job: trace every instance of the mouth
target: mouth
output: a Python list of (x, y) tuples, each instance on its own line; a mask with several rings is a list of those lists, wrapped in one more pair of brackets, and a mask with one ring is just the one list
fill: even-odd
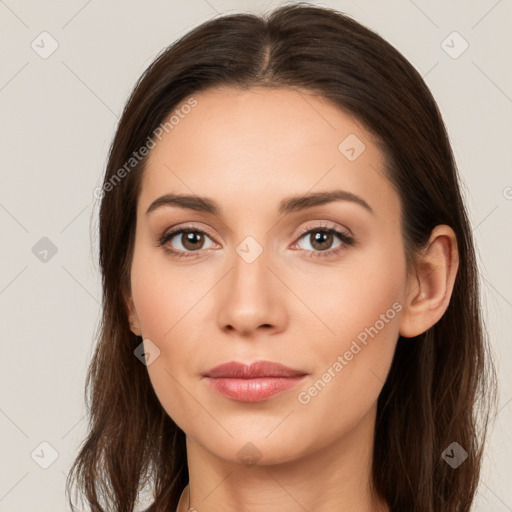
[(307, 372), (290, 368), (281, 364), (267, 361), (258, 361), (248, 365), (236, 362), (230, 362), (214, 367), (202, 375), (211, 388), (230, 399), (243, 402), (257, 402), (265, 400), (280, 393), (295, 387), (305, 379)]

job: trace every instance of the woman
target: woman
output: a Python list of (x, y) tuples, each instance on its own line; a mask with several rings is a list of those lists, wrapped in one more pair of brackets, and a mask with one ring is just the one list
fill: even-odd
[(139, 80), (124, 110), (111, 149), (100, 197), (100, 260), (103, 279), (103, 314), (100, 337), (88, 374), (90, 430), (71, 471), (68, 486), (76, 479), (91, 511), (134, 511), (142, 484), (153, 488), (149, 511), (329, 511), (460, 512), (470, 510), (478, 484), (482, 451), (495, 381), (481, 318), (474, 246), (451, 148), (438, 107), (420, 76), (399, 52), (375, 33), (336, 11), (302, 3), (282, 7), (263, 17), (246, 14), (222, 16), (200, 25), (161, 53)]

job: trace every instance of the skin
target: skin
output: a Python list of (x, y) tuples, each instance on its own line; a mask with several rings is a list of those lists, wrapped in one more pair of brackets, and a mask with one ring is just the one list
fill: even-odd
[[(456, 237), (449, 226), (436, 226), (421, 257), (418, 272), (407, 276), (400, 224), (400, 201), (383, 172), (383, 158), (368, 132), (353, 118), (323, 98), (299, 90), (254, 88), (248, 91), (220, 88), (194, 95), (199, 104), (152, 148), (138, 203), (136, 236), (127, 304), (132, 331), (157, 346), (161, 353), (146, 369), (163, 408), (186, 434), (189, 480), (177, 511), (187, 511), (188, 503), (199, 512), (236, 511), (389, 511), (385, 503), (371, 492), (369, 485), (377, 401), (390, 367), (398, 336), (411, 337), (422, 333), (438, 321), (448, 306), (458, 266)], [(219, 364), (233, 360), (248, 363), (262, 359), (278, 362), (309, 373), (301, 385), (258, 403), (244, 403), (228, 399), (208, 386), (200, 374)], [(397, 302), (401, 308), (355, 356), (306, 405), (298, 400), (298, 394), (311, 388), (367, 327), (373, 326)], [(360, 196), (373, 208), (373, 214), (354, 202), (339, 201), (279, 216), (278, 203), (285, 197), (342, 188)], [(300, 229), (327, 225), (352, 233), (358, 246), (346, 246), (338, 254), (319, 259), (310, 256), (323, 251), (312, 245), (314, 233), (300, 237)], [(169, 192), (205, 196), (214, 199), (222, 209), (221, 217), (167, 205), (145, 214), (153, 200)], [(193, 256), (187, 259), (176, 259), (154, 244), (160, 234), (174, 226), (190, 224), (208, 233), (195, 253), (181, 233), (166, 244)], [(351, 162), (337, 146), (351, 133), (365, 143), (365, 150)], [(256, 260), (248, 264), (235, 250), (250, 235), (264, 250)], [(246, 464), (237, 454), (244, 447), (258, 459), (255, 464)], [(324, 243), (324, 253), (343, 244), (336, 236)]]

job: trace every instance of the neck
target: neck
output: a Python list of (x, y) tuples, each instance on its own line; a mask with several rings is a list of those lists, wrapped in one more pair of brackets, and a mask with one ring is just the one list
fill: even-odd
[(328, 512), (333, 510), (356, 512), (389, 512), (388, 505), (371, 491), (371, 469), (376, 408), (349, 432), (339, 439), (288, 462), (262, 465), (246, 465), (225, 460), (215, 455), (187, 436), (187, 459), (189, 471), (189, 483), (182, 496), (176, 512), (188, 512), (188, 507), (201, 512), (248, 512), (261, 509), (267, 512), (295, 511)]

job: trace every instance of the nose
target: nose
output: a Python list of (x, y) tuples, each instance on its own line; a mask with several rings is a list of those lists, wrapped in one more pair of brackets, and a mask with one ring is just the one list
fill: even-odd
[(265, 331), (269, 334), (274, 334), (285, 330), (287, 321), (286, 306), (286, 288), (276, 276), (268, 251), (264, 250), (253, 262), (236, 253), (233, 259), (233, 267), (217, 290), (218, 318), (219, 328), (226, 332), (237, 333), (242, 336), (249, 337), (260, 331)]

